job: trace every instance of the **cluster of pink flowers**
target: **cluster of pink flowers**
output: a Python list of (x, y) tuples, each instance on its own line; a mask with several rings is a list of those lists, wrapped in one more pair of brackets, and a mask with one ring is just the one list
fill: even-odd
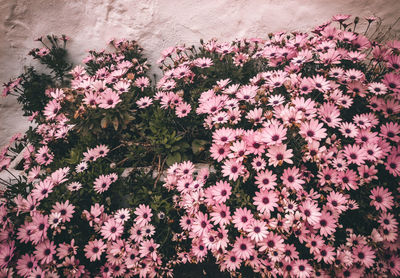
[[(34, 146), (28, 143), (22, 153), (23, 159), (23, 167), (26, 173), (26, 193), (19, 194), (12, 201), (0, 196), (0, 277), (7, 277), (103, 277), (135, 276), (152, 277), (161, 273), (169, 273), (170, 269), (161, 268), (162, 258), (158, 251), (160, 245), (154, 240), (155, 226), (151, 223), (153, 214), (148, 204), (142, 204), (135, 208), (124, 208), (110, 212), (110, 203), (104, 195), (119, 178), (117, 173), (103, 169), (101, 174), (93, 180), (89, 179), (95, 163), (102, 163), (111, 151), (107, 145), (100, 144), (81, 153), (81, 159), (76, 163), (49, 173), (49, 167), (54, 167), (57, 150), (54, 146), (58, 143), (69, 142), (68, 135), (76, 130), (73, 120), (85, 113), (100, 111), (118, 110), (118, 104), (132, 92), (131, 86), (137, 87), (141, 91), (150, 86), (148, 77), (143, 76), (148, 65), (133, 59), (127, 60), (122, 53), (122, 49), (135, 47), (133, 43), (126, 40), (111, 41), (119, 51), (115, 55), (103, 52), (91, 52), (85, 63), (96, 63), (100, 68), (93, 74), (88, 72), (81, 66), (77, 66), (70, 72), (73, 77), (71, 88), (55, 89), (48, 89), (45, 93), (49, 100), (43, 111), (34, 112), (30, 119), (39, 123), (35, 131), (43, 139)], [(14, 145), (20, 143), (22, 135), (18, 134), (1, 150), (0, 163), (1, 170), (6, 170), (16, 155)], [(83, 196), (99, 196), (100, 202), (84, 200), (88, 209), (82, 208), (80, 199)], [(82, 242), (80, 228), (86, 227), (82, 220), (86, 222), (87, 232), (90, 236), (88, 242)], [(19, 80), (7, 85), (4, 95), (18, 88)], [(46, 55), (43, 51), (39, 50), (38, 55)]]
[[(241, 266), (250, 266), (254, 271), (267, 275), (289, 277), (360, 277), (366, 274), (377, 275), (400, 275), (400, 241), (398, 233), (400, 158), (400, 66), (400, 41), (379, 44), (371, 41), (363, 35), (338, 29), (328, 22), (314, 30), (315, 35), (276, 33), (270, 40), (254, 39), (223, 43), (212, 40), (203, 45), (204, 58), (191, 58), (191, 48), (176, 47), (166, 50), (160, 60), (166, 72), (157, 85), (159, 91), (154, 98), (165, 109), (174, 109), (177, 117), (203, 117), (205, 128), (212, 131), (212, 142), (209, 152), (214, 161), (216, 181), (208, 182), (200, 173), (196, 174), (190, 161), (169, 168), (165, 186), (177, 192), (176, 207), (186, 212), (180, 221), (182, 232), (176, 240), (190, 239), (189, 247), (180, 251), (181, 262), (193, 261), (200, 262), (208, 255), (214, 256), (222, 271), (240, 272)], [(230, 60), (239, 70), (252, 60), (263, 59), (269, 68), (250, 77), (248, 83), (238, 83), (229, 78), (219, 80), (205, 88), (195, 100), (186, 89), (207, 78), (202, 71), (225, 59)], [(367, 216), (370, 221), (363, 235), (342, 222), (346, 214)], [(346, 18), (334, 19), (342, 23)], [(310, 74), (310, 64), (315, 73)], [(365, 67), (368, 62), (373, 69)]]
[[(61, 268), (65, 277), (111, 277), (116, 277), (122, 275), (139, 275), (140, 277), (153, 276), (160, 272), (162, 261), (157, 249), (160, 245), (156, 243), (152, 237), (155, 233), (155, 228), (151, 223), (153, 213), (148, 205), (141, 204), (135, 209), (122, 208), (112, 213), (107, 213), (103, 204), (95, 203), (87, 210), (82, 210), (82, 218), (87, 221), (92, 234), (90, 241), (80, 247), (75, 238), (67, 242), (63, 238), (62, 233), (67, 230), (71, 234), (75, 224), (71, 220), (78, 218), (76, 208), (69, 200), (53, 203), (49, 211), (40, 209), (46, 200), (56, 187), (66, 186), (69, 191), (78, 193), (82, 188), (82, 184), (76, 181), (70, 182), (79, 173), (85, 174), (89, 163), (101, 157), (105, 157), (108, 152), (108, 148), (102, 144), (89, 150), (84, 154), (94, 155), (91, 160), (85, 155), (84, 161), (80, 162), (72, 173), (69, 167), (59, 169), (49, 175), (44, 179), (32, 178), (31, 183), (33, 187), (29, 194), (25, 197), (20, 194), (11, 201), (15, 206), (8, 207), (10, 202), (4, 199), (0, 199), (0, 221), (1, 225), (0, 252), (0, 266), (2, 275), (10, 275), (17, 274), (23, 277), (60, 277), (57, 268)], [(115, 173), (102, 175), (93, 181), (95, 193), (101, 194), (109, 188), (110, 184), (116, 181), (118, 177)], [(90, 272), (87, 264), (83, 264), (76, 257), (79, 252), (84, 252), (84, 256), (91, 262), (102, 261), (95, 272)], [(14, 214), (19, 215), (25, 215), (25, 221), (21, 223), (16, 223), (9, 217)], [(7, 267), (15, 260), (15, 269)], [(133, 215), (133, 221), (129, 221)]]
[[(144, 74), (148, 66), (131, 57), (127, 59), (121, 51), (113, 54), (92, 51), (84, 61), (87, 65), (95, 64), (94, 73), (79, 65), (72, 70), (71, 88), (49, 89), (45, 93), (49, 100), (43, 111), (38, 111), (30, 118), (40, 123), (35, 130), (41, 139), (37, 144), (27, 144), (22, 155), (26, 178), (23, 191), (11, 200), (0, 198), (0, 276), (45, 277), (138, 277), (171, 276), (177, 265), (215, 261), (220, 269), (234, 276), (249, 272), (271, 277), (353, 277), (400, 276), (399, 200), (400, 196), (400, 41), (378, 43), (347, 29), (349, 16), (337, 15), (332, 20), (314, 29), (311, 34), (279, 32), (271, 35), (269, 40), (254, 38), (221, 43), (214, 39), (202, 44), (199, 51), (181, 45), (164, 50), (160, 61), (165, 75), (158, 81), (156, 95), (131, 95), (131, 91), (144, 92), (150, 89), (150, 80)], [(144, 188), (154, 203), (139, 202), (139, 206), (125, 207), (111, 199), (119, 185), (129, 186), (119, 166), (110, 157), (119, 147), (98, 143), (88, 146), (74, 146), (65, 160), (58, 158), (56, 146), (72, 137), (95, 122), (101, 132), (115, 132), (129, 118), (132, 107), (142, 109), (154, 106), (173, 111), (174, 122), (180, 127), (199, 121), (203, 125), (196, 128), (205, 143), (209, 167), (198, 168), (191, 160), (173, 164), (162, 179), (165, 192), (174, 197), (170, 210), (157, 211), (157, 202), (168, 202)], [(22, 136), (15, 136), (0, 154), (0, 170), (7, 170), (15, 154), (11, 149)], [(134, 48), (134, 43), (123, 40), (111, 42), (120, 50)], [(17, 90), (20, 79), (7, 84), (4, 94)], [(165, 256), (165, 246), (173, 250), (173, 256)], [(157, 234), (165, 223), (167, 236)], [(122, 142), (128, 146), (136, 147), (137, 142)], [(38, 49), (36, 55), (47, 55)], [(369, 25), (375, 18), (366, 18)], [(106, 129), (111, 122), (115, 129)], [(332, 22), (340, 23), (339, 30)]]

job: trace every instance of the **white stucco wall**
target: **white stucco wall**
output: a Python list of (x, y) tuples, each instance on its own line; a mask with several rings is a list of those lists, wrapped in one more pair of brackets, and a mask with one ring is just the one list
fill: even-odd
[[(307, 30), (328, 20), (334, 15), (340, 13), (356, 15), (361, 17), (373, 15), (383, 18), (385, 23), (389, 24), (394, 22), (400, 14), (400, 0), (240, 0), (190, 0), (74, 0), (0, 0), (0, 83), (5, 82), (22, 72), (24, 65), (34, 63), (26, 56), (30, 49), (39, 45), (34, 39), (44, 34), (66, 34), (72, 38), (68, 48), (74, 62), (79, 63), (86, 54), (87, 49), (100, 49), (105, 47), (108, 40), (112, 38), (128, 38), (137, 40), (145, 50), (145, 54), (153, 66), (153, 71), (157, 73), (156, 62), (162, 50), (177, 43), (198, 44), (200, 37), (206, 40), (214, 37), (224, 40), (246, 37), (266, 37), (268, 33), (283, 30)], [(9, 97), (5, 99), (0, 97), (0, 147), (15, 133), (24, 131), (28, 125), (15, 99)]]

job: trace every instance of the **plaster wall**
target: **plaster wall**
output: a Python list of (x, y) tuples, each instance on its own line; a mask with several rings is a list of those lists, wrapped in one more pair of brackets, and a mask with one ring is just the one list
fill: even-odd
[[(305, 31), (328, 20), (334, 15), (340, 13), (356, 15), (362, 17), (374, 15), (383, 19), (386, 24), (392, 24), (400, 14), (400, 0), (245, 0), (219, 0), (209, 1), (194, 0), (188, 1), (178, 0), (39, 0), (0, 0), (0, 84), (21, 73), (24, 65), (37, 64), (26, 56), (29, 50), (40, 45), (33, 40), (41, 35), (52, 34), (65, 34), (72, 38), (68, 48), (71, 60), (77, 65), (84, 58), (88, 49), (100, 49), (106, 47), (107, 41), (112, 38), (127, 38), (137, 40), (145, 50), (144, 53), (153, 67), (153, 73), (160, 75), (156, 63), (162, 50), (172, 45), (184, 43), (188, 45), (199, 43), (200, 38), (206, 40), (214, 37), (224, 41), (246, 37), (266, 37), (269, 32), (298, 30)], [(0, 98), (0, 146), (4, 145), (14, 133), (25, 131), (29, 123), (23, 117), (19, 106), (14, 97)], [(400, 30), (399, 24), (395, 27)]]

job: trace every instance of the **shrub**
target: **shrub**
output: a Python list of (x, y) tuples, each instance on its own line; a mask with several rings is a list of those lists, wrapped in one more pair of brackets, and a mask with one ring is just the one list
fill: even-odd
[[(271, 34), (268, 39), (251, 38), (224, 43), (213, 40), (202, 42), (200, 48), (180, 46), (165, 49), (159, 62), (164, 73), (155, 88), (151, 87), (146, 62), (136, 41), (112, 41), (115, 52), (91, 51), (84, 65), (72, 68), (70, 82), (65, 80), (66, 75), (52, 68), (60, 88), (46, 89), (43, 107), (32, 114), (38, 125), (23, 139), (15, 137), (3, 151), (1, 166), (6, 170), (13, 156), (21, 147), (10, 148), (16, 141), (25, 146), (23, 165), (26, 174), (4, 190), (1, 208), (2, 222), (0, 266), (4, 273), (16, 272), (20, 276), (45, 273), (51, 277), (110, 276), (221, 276), (327, 277), (396, 276), (400, 273), (398, 226), (399, 216), (400, 134), (400, 45), (399, 41), (377, 42), (355, 31), (358, 19), (348, 25), (349, 16), (337, 15), (331, 21), (315, 28), (310, 34), (296, 32)], [(6, 92), (16, 91), (19, 81), (7, 83)], [(367, 18), (368, 29), (374, 18)], [(29, 97), (21, 91), (30, 106)], [(42, 60), (46, 65), (54, 59)]]

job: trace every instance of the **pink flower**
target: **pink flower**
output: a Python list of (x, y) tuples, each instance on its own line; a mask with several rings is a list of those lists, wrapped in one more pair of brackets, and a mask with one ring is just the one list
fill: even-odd
[(141, 89), (142, 93), (144, 90), (144, 88), (148, 87), (150, 83), (150, 82), (149, 78), (145, 77), (140, 77), (136, 79), (134, 83), (135, 86)]
[(243, 259), (245, 260), (250, 258), (254, 251), (254, 245), (249, 239), (245, 237), (244, 239), (242, 235), (238, 238), (237, 236), (236, 238), (234, 246), (232, 250), (238, 257), (239, 259)]
[(2, 269), (8, 266), (14, 255), (15, 248), (14, 243), (14, 241), (13, 241), (9, 243), (4, 243), (0, 244), (0, 268)]
[(268, 127), (263, 129), (263, 134), (262, 132), (263, 137), (263, 141), (269, 145), (279, 145), (283, 143), (283, 141), (287, 139), (286, 134), (287, 133), (287, 129), (282, 125), (271, 125)]
[(368, 268), (372, 266), (375, 262), (374, 260), (376, 257), (374, 251), (372, 251), (372, 248), (366, 245), (359, 245), (354, 248), (353, 249), (353, 257), (355, 262), (359, 262), (364, 265)]
[(48, 165), (53, 161), (53, 157), (54, 157), (50, 152), (49, 148), (46, 146), (42, 146), (37, 152), (35, 155), (36, 161), (41, 165)]
[(296, 167), (293, 167), (285, 169), (281, 178), (284, 185), (296, 191), (303, 189), (302, 185), (306, 182), (305, 181), (301, 179), (300, 180), (301, 174), (299, 173), (299, 169)]
[(312, 119), (308, 122), (305, 122), (301, 125), (299, 133), (309, 142), (315, 141), (319, 141), (327, 136), (325, 127), (324, 129), (323, 127), (323, 123), (320, 123), (318, 120)]
[(254, 202), (253, 203), (256, 207), (257, 205), (257, 210), (262, 213), (267, 212), (267, 213), (275, 211), (274, 210), (274, 208), (278, 207), (278, 197), (276, 192), (272, 190), (268, 191), (269, 190), (261, 190), (260, 192), (256, 192), (255, 198), (254, 196), (253, 198)]
[(108, 190), (112, 182), (109, 176), (104, 175), (100, 175), (94, 182), (94, 191), (99, 194), (100, 194)]
[(231, 159), (226, 161), (222, 167), (222, 173), (224, 177), (228, 177), (230, 181), (231, 180), (236, 181), (239, 177), (239, 175), (242, 175), (244, 170), (244, 169), (243, 165), (236, 160), (235, 159)]
[(248, 237), (250, 237), (250, 239), (256, 241), (254, 242), (259, 242), (263, 240), (267, 236), (268, 232), (268, 230), (265, 222), (260, 220), (253, 220), (250, 225), (248, 225), (245, 231), (248, 233)]
[(17, 264), (17, 271), (18, 275), (25, 277), (27, 277), (32, 271), (34, 269), (38, 266), (38, 263), (35, 257), (29, 254), (24, 254), (18, 259)]
[(138, 215), (137, 216), (135, 219), (135, 223), (138, 225), (144, 226), (150, 222), (151, 218), (153, 215), (149, 206), (147, 205), (141, 204), (135, 209), (134, 214)]
[(291, 149), (287, 149), (285, 144), (284, 144), (276, 146), (276, 145), (270, 147), (268, 150), (267, 156), (269, 157), (269, 165), (272, 166), (276, 167), (278, 164), (281, 165), (285, 162), (289, 164), (293, 164), (293, 161), (289, 158), (293, 158), (293, 154)]
[(66, 257), (71, 256), (75, 256), (77, 253), (78, 246), (75, 245), (75, 241), (76, 240), (72, 239), (70, 244), (64, 243), (60, 243), (58, 248), (57, 249), (57, 255), (60, 260)]
[(57, 202), (56, 203), (53, 207), (52, 212), (56, 213), (60, 213), (62, 221), (63, 222), (69, 222), (73, 216), (75, 206), (69, 203), (69, 200), (68, 200), (63, 203)]
[(46, 105), (43, 112), (46, 117), (47, 121), (48, 120), (54, 119), (57, 115), (61, 108), (61, 106), (59, 102), (55, 99), (53, 99)]
[(114, 108), (115, 108), (116, 105), (122, 101), (119, 96), (119, 94), (110, 89), (106, 89), (102, 94), (100, 99), (99, 106), (101, 108), (107, 109)]
[(219, 225), (226, 225), (230, 223), (231, 216), (230, 213), (230, 209), (224, 204), (220, 204), (218, 201), (213, 208), (213, 212), (210, 213), (211, 219), (215, 225), (221, 224)]
[(349, 164), (353, 163), (358, 165), (362, 165), (367, 158), (367, 154), (363, 148), (362, 149), (359, 145), (353, 144), (355, 145), (348, 145), (344, 146), (344, 154)]
[(136, 100), (136, 105), (137, 103), (138, 107), (142, 109), (147, 107), (151, 105), (153, 101), (151, 98), (147, 97), (144, 97), (140, 98), (137, 102)]
[(229, 145), (227, 144), (220, 145), (218, 144), (213, 144), (210, 149), (211, 157), (219, 162), (220, 162), (228, 156), (230, 149)]
[(246, 208), (237, 208), (235, 211), (233, 218), (233, 222), (236, 229), (241, 230), (246, 230), (254, 219), (253, 215), (250, 210), (249, 210)]
[(229, 183), (225, 181), (218, 181), (215, 186), (212, 187), (212, 191), (213, 199), (218, 203), (225, 203), (227, 199), (228, 201), (230, 194), (231, 196), (231, 187)]
[(336, 220), (329, 212), (323, 211), (321, 214), (319, 221), (314, 225), (314, 226), (315, 229), (319, 229), (319, 231), (322, 236), (326, 236), (326, 237), (334, 233), (337, 227)]
[(258, 187), (259, 189), (263, 189), (265, 190), (270, 189), (274, 189), (277, 184), (276, 182), (277, 178), (277, 177), (273, 172), (269, 170), (264, 170), (266, 171), (259, 172), (256, 177), (256, 181), (255, 183)]
[(105, 222), (100, 231), (102, 233), (101, 234), (105, 240), (110, 240), (114, 241), (122, 235), (123, 231), (123, 224), (114, 220), (116, 219), (112, 218)]
[(299, 207), (299, 208), (302, 213), (304, 218), (310, 225), (314, 225), (320, 221), (321, 213), (320, 214), (320, 209), (317, 204), (317, 203), (313, 201), (308, 199), (309, 200), (305, 200)]
[(213, 226), (208, 219), (208, 215), (201, 212), (198, 212), (192, 226), (192, 230), (196, 236), (200, 237), (207, 234)]
[(186, 116), (190, 113), (191, 109), (191, 105), (185, 102), (181, 102), (176, 108), (176, 114), (178, 118), (181, 118)]
[(224, 263), (226, 267), (227, 270), (232, 271), (239, 269), (242, 261), (238, 256), (233, 250), (230, 250), (224, 257)]
[(89, 259), (92, 262), (100, 259), (103, 252), (106, 248), (106, 246), (102, 240), (94, 239), (96, 240), (91, 241), (86, 245), (84, 249), (85, 253), (85, 257)]
[(312, 267), (308, 264), (307, 260), (297, 260), (294, 262), (293, 269), (293, 274), (298, 278), (306, 278), (311, 277), (311, 275), (313, 271)]
[(374, 205), (377, 210), (381, 210), (384, 212), (388, 211), (386, 210), (391, 210), (393, 205), (394, 205), (393, 199), (394, 199), (390, 191), (386, 188), (384, 188), (380, 186), (376, 187), (371, 190), (371, 195), (369, 196), (372, 200), (371, 199), (370, 205)]
[(47, 240), (40, 243), (36, 246), (36, 250), (34, 252), (36, 259), (40, 261), (42, 265), (43, 264), (48, 264), (54, 260), (53, 256), (55, 255), (56, 251), (56, 247), (52, 241)]
[(48, 196), (53, 190), (54, 186), (53, 182), (49, 179), (45, 179), (47, 180), (41, 181), (39, 182), (32, 191), (31, 193), (33, 198), (34, 198), (39, 201), (40, 201), (48, 197)]

